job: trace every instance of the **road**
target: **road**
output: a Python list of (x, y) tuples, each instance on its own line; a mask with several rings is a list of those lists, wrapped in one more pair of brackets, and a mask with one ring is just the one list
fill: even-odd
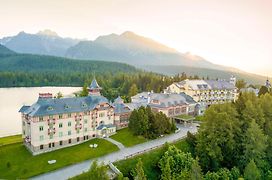
[[(104, 162), (104, 164), (108, 164), (111, 162), (113, 162), (125, 159), (132, 156), (136, 154), (139, 154), (161, 146), (167, 142), (171, 143), (183, 138), (186, 137), (188, 131), (192, 132), (193, 133), (197, 132), (197, 128), (195, 123), (193, 125), (185, 127), (180, 125), (177, 126), (181, 129), (178, 133), (176, 133), (169, 135), (163, 137), (130, 147), (126, 148), (122, 147), (119, 151), (111, 153), (107, 155), (97, 158), (98, 162)], [(89, 170), (91, 164), (94, 159), (90, 159), (92, 160), (87, 160), (80, 163), (68, 166), (60, 169), (36, 176), (30, 179), (41, 180), (64, 180), (73, 177)]]

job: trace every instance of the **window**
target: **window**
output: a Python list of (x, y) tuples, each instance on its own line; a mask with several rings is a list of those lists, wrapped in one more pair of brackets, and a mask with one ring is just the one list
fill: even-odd
[(84, 131), (87, 132), (87, 128), (85, 128)]
[(68, 118), (71, 118), (71, 113), (69, 113), (68, 116)]
[(86, 111), (85, 110), (84, 115), (88, 115), (88, 112)]
[(81, 141), (80, 140), (79, 136), (78, 138), (77, 136), (77, 142)]
[(53, 110), (53, 108), (54, 107), (50, 106), (46, 109), (49, 111)]
[(43, 121), (43, 117), (39, 117), (39, 121)]
[(43, 131), (43, 126), (39, 126), (39, 131)]
[(71, 131), (68, 131), (68, 135), (71, 135)]
[(50, 135), (50, 139), (53, 139), (53, 135)]
[(52, 119), (53, 117), (53, 115), (49, 115), (49, 118)]
[(61, 147), (63, 143), (63, 141), (60, 141), (59, 144)]
[(23, 126), (25, 126), (25, 121), (23, 121)]
[(85, 118), (84, 123), (87, 124), (87, 119), (86, 120)]
[(40, 141), (43, 141), (44, 140), (44, 136), (42, 135), (39, 137)]
[(104, 117), (105, 115), (105, 113), (99, 113), (99, 117)]
[(40, 150), (44, 149), (43, 148), (43, 145), (40, 145)]
[(59, 128), (62, 128), (63, 127), (63, 123), (59, 123)]
[(71, 126), (71, 122), (68, 122), (68, 126), (70, 127)]
[(62, 119), (63, 117), (63, 115), (61, 113), (59, 116), (59, 119)]
[(59, 132), (59, 137), (62, 137), (63, 136), (63, 132)]
[(69, 139), (68, 141), (69, 145), (71, 143), (71, 139)]

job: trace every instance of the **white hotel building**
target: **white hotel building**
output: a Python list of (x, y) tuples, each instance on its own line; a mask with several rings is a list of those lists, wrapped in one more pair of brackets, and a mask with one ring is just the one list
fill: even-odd
[(116, 129), (114, 122), (118, 122), (120, 114), (114, 114), (114, 107), (110, 104), (106, 98), (100, 95), (100, 88), (95, 79), (94, 78), (89, 88), (89, 96), (85, 97), (53, 99), (51, 93), (40, 94), (38, 101), (31, 106), (23, 106), (20, 110), (22, 117), (22, 133), (25, 145), (32, 153), (34, 155), (81, 143), (91, 138), (107, 136), (115, 133)]
[(236, 86), (235, 88), (236, 79), (235, 77), (231, 77), (230, 81), (222, 80), (188, 80), (188, 79), (180, 82), (174, 83), (167, 87), (166, 92), (173, 93), (184, 93), (192, 97), (196, 102), (201, 103), (205, 106), (209, 106), (213, 104), (218, 104), (222, 103), (235, 101), (238, 97), (238, 92)]

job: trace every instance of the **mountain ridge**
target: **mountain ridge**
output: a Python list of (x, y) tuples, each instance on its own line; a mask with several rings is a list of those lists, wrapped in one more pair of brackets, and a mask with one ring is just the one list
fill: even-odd
[(54, 32), (50, 30), (45, 30), (41, 31), (37, 32), (39, 33), (33, 34), (27, 33), (23, 31), (19, 32), (17, 35), (13, 36), (5, 37), (1, 39), (0, 40), (0, 44), (5, 46), (10, 49), (16, 52), (21, 53), (37, 54), (44, 55), (63, 56), (68, 48), (78, 43), (80, 40), (69, 38), (63, 38), (59, 36)]

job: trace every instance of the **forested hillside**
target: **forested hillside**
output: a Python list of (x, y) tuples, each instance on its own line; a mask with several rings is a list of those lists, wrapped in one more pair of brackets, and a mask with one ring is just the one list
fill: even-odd
[(64, 58), (49, 56), (22, 54), (10, 53), (9, 55), (6, 50), (3, 54), (0, 54), (0, 87), (7, 87), (30, 86), (82, 86), (84, 83), (86, 81), (94, 76), (94, 74), (98, 76), (102, 74), (110, 76), (117, 73), (135, 73), (139, 71), (134, 67), (126, 64), (120, 63), (111, 62), (95, 61), (90, 61), (72, 60)]

